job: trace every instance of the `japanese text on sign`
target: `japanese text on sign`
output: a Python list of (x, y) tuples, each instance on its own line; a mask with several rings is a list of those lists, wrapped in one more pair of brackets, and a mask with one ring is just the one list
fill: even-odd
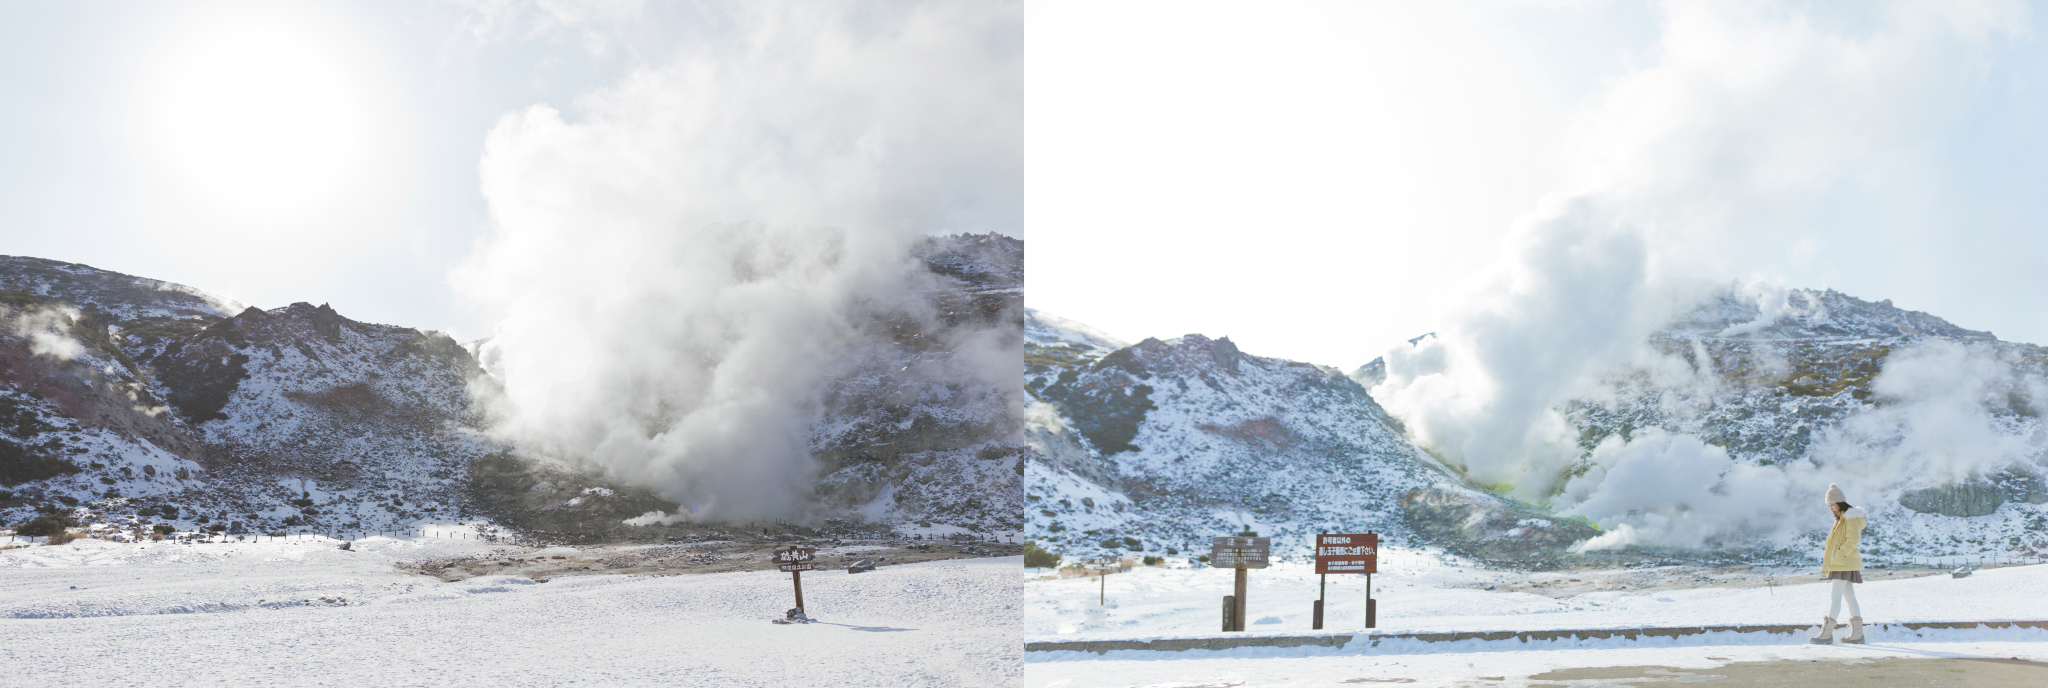
[(1270, 537), (1257, 537), (1220, 536), (1213, 538), (1210, 565), (1215, 568), (1264, 568), (1269, 567)]
[(1377, 534), (1323, 534), (1317, 536), (1316, 551), (1316, 574), (1338, 573), (1376, 573)]

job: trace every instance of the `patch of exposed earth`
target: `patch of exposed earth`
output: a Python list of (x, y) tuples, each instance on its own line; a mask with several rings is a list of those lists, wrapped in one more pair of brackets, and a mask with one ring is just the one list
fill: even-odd
[[(1644, 592), (1721, 587), (1728, 588), (1745, 588), (1814, 583), (1826, 579), (1815, 567), (1742, 566), (1663, 566), (1647, 568), (1528, 573), (1512, 572), (1480, 573), (1476, 580), (1447, 584), (1443, 587), (1510, 592), (1522, 592), (1562, 599), (1595, 592)], [(1865, 582), (1873, 582), (1951, 574), (1949, 569), (1914, 567), (1910, 568), (1870, 568), (1862, 572)], [(1985, 569), (2000, 568), (2004, 565), (1985, 565)]]
[(487, 554), (433, 559), (397, 564), (398, 569), (451, 582), (484, 575), (517, 575), (539, 580), (565, 576), (617, 574), (668, 575), (776, 570), (772, 554), (779, 546), (796, 545), (816, 548), (814, 564), (819, 571), (844, 570), (850, 565), (866, 561), (878, 567), (948, 559), (1022, 556), (1023, 545), (987, 543), (927, 543), (883, 540), (817, 541), (725, 540), (656, 545), (627, 545), (534, 547), (503, 544)]
[[(1748, 686), (1762, 688), (1789, 688), (1818, 685), (1979, 686), (1983, 687), (2038, 686), (2048, 679), (2048, 663), (1996, 657), (1886, 657), (1822, 660), (1780, 660), (1730, 663), (1708, 669), (1653, 666), (1598, 667), (1556, 670), (1529, 676), (1527, 685), (1541, 688), (1575, 686), (1634, 686), (1655, 683), (1711, 683), (1717, 686)], [(1462, 682), (1457, 685), (1487, 686), (1506, 679), (1502, 676)]]

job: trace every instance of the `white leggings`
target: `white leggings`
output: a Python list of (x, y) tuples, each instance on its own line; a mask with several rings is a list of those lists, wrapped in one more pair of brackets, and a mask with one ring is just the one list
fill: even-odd
[(1853, 584), (1848, 580), (1831, 580), (1831, 600), (1829, 618), (1840, 620), (1845, 619), (1839, 615), (1845, 598), (1846, 599), (1850, 617), (1861, 617), (1860, 610), (1853, 588)]

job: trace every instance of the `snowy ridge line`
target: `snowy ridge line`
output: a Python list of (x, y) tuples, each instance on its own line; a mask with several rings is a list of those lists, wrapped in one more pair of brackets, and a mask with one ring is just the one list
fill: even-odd
[[(1470, 632), (1370, 634), (1368, 647), (1376, 647), (1385, 641), (1394, 640), (1433, 643), (1470, 641), (1493, 642), (1517, 640), (1525, 644), (1532, 641), (1639, 640), (1650, 638), (1676, 638), (1713, 633), (1754, 634), (1796, 634), (1813, 632), (1817, 625), (1758, 625), (1519, 631), (1474, 631)], [(1066, 651), (1104, 654), (1114, 651), (1146, 651), (1229, 650), (1241, 648), (1347, 647), (1359, 635), (1318, 635), (1314, 636), (1258, 636), (1138, 640), (1058, 641), (1026, 642), (1026, 652), (1051, 652)], [(1908, 631), (1915, 638), (1923, 637), (1922, 631), (1945, 630), (2018, 629), (2048, 630), (2048, 621), (2007, 621), (2003, 622), (1917, 622), (1869, 624), (1865, 626), (1869, 639), (1900, 641)]]

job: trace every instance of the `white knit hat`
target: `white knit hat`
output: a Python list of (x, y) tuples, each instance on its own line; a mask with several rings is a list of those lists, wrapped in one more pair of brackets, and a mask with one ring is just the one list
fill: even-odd
[(1829, 484), (1824, 500), (1826, 504), (1831, 507), (1837, 503), (1846, 503), (1846, 497), (1843, 491), (1834, 483)]

